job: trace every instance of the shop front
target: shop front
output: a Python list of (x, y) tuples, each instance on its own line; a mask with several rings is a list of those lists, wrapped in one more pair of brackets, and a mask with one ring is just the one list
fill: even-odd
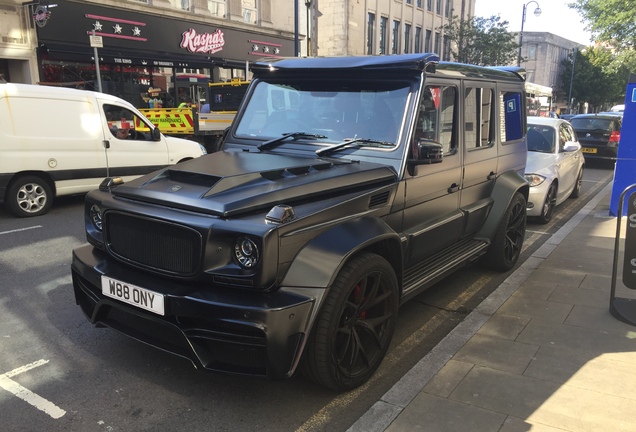
[[(264, 57), (292, 56), (294, 52), (294, 36), (280, 37), (281, 32), (255, 27), (253, 32), (235, 28), (155, 15), (135, 10), (104, 7), (85, 3), (66, 1), (59, 4), (46, 26), (37, 29), (38, 39), (38, 62), (40, 70), (40, 84), (75, 87), (98, 90), (101, 84), (102, 91), (125, 99), (140, 108), (156, 106), (176, 107), (187, 101), (201, 106), (210, 100), (208, 83), (249, 79), (248, 63)], [(97, 62), (99, 66), (99, 83), (97, 77)]]

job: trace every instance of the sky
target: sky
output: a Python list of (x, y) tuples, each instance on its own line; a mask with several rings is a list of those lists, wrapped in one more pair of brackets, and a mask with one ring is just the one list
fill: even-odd
[[(493, 15), (500, 15), (502, 19), (509, 22), (508, 31), (513, 32), (520, 31), (524, 4), (528, 4), (524, 27), (524, 31), (548, 32), (585, 45), (591, 45), (590, 33), (584, 30), (585, 25), (581, 22), (581, 18), (577, 11), (566, 6), (574, 0), (538, 0), (529, 4), (527, 0), (476, 0), (475, 7), (475, 16), (484, 17), (489, 17)], [(537, 6), (538, 2), (542, 12), (538, 18), (533, 14)]]

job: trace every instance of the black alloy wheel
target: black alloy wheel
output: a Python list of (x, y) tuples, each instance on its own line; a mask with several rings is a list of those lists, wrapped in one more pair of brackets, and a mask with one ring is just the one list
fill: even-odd
[(519, 258), (525, 235), (526, 225), (526, 201), (524, 197), (521, 193), (517, 192), (513, 197), (501, 221), (498, 229), (485, 257), (485, 264), (492, 269), (499, 271), (507, 271), (513, 268)]
[(381, 363), (391, 342), (396, 323), (399, 298), (397, 279), (392, 267), (384, 258), (372, 253), (364, 253), (353, 258), (342, 268), (324, 301), (322, 309), (307, 344), (303, 358), (302, 371), (309, 378), (331, 389), (338, 391), (350, 390), (363, 384), (370, 378)]
[(549, 188), (545, 198), (540, 216), (537, 217), (537, 221), (542, 224), (548, 223), (552, 218), (556, 205), (558, 188), (556, 184), (552, 183)]

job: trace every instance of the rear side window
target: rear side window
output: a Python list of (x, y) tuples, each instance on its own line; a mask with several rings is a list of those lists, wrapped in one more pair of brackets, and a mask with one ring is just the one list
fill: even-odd
[(500, 116), (499, 123), (502, 143), (509, 141), (517, 140), (523, 138), (524, 134), (523, 108), (521, 103), (522, 101), (522, 94), (519, 92), (514, 92), (502, 91), (499, 98), (500, 110)]
[(467, 149), (490, 147), (495, 141), (495, 129), (492, 120), (494, 117), (494, 93), (492, 89), (486, 88), (470, 88), (466, 88), (464, 111), (465, 109), (464, 121), (465, 143)]

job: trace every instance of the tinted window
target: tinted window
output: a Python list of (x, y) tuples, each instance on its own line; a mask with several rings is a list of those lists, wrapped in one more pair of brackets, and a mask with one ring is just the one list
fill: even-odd
[(570, 121), (576, 130), (587, 130), (591, 131), (596, 130), (615, 130), (613, 125), (614, 121), (609, 119), (593, 118), (574, 118)]
[(454, 152), (457, 147), (455, 139), (455, 115), (457, 90), (455, 87), (443, 86), (427, 86), (424, 90), (414, 136), (415, 145), (420, 138), (437, 142), (442, 145), (445, 154)]

